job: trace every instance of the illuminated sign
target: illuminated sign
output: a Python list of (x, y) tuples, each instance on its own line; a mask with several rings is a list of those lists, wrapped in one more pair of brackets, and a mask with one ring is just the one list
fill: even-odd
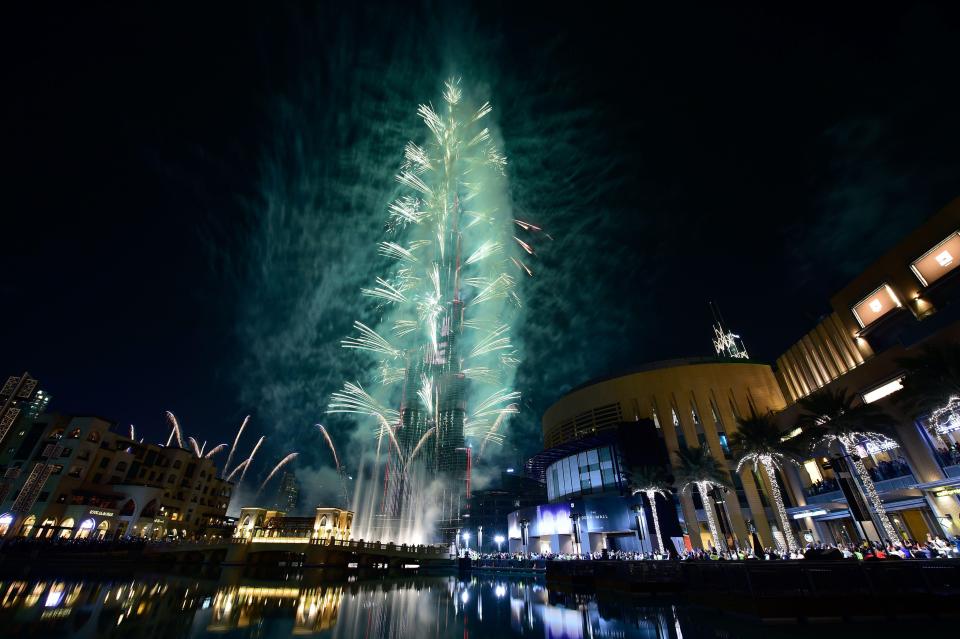
[(955, 268), (960, 260), (960, 232), (954, 232), (912, 263), (910, 268), (924, 286), (928, 286), (948, 273)]
[(92, 515), (104, 517), (113, 517), (114, 513), (107, 511), (91, 509), (89, 512)]
[(951, 488), (946, 488), (937, 490), (934, 494), (934, 497), (944, 497), (956, 495), (960, 495), (960, 487), (953, 487)]
[(902, 306), (899, 300), (889, 285), (883, 284), (859, 302), (851, 309), (860, 326), (864, 328), (888, 313)]
[(793, 517), (795, 519), (799, 519), (809, 517), (813, 517), (822, 515), (827, 514), (828, 511), (824, 509), (817, 509), (815, 510), (811, 510), (799, 512), (794, 514)]
[(903, 387), (903, 377), (899, 377), (873, 389), (863, 394), (863, 401), (868, 404), (877, 401), (902, 389)]

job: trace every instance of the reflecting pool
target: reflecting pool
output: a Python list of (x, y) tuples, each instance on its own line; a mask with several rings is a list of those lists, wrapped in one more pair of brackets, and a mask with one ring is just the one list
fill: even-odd
[[(279, 582), (239, 580), (235, 583), (151, 575), (108, 581), (48, 578), (0, 581), (0, 637), (150, 637), (165, 638), (248, 637), (262, 639), (294, 636), (433, 639), (442, 638), (542, 637), (547, 638), (640, 638), (677, 639), (757, 637), (804, 637), (812, 634), (809, 626), (768, 626), (662, 600), (626, 598), (603, 594), (581, 594), (552, 591), (539, 581), (486, 578), (431, 577), (307, 585), (305, 581)], [(817, 625), (818, 639), (833, 637), (880, 637), (920, 628), (936, 632), (941, 627), (929, 621), (915, 621), (900, 627), (896, 624)]]

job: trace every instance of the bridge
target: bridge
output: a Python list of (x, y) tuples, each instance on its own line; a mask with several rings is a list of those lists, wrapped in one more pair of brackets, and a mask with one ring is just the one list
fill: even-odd
[(326, 538), (260, 536), (208, 542), (183, 542), (177, 543), (161, 542), (148, 545), (144, 552), (144, 557), (181, 564), (189, 563), (217, 564), (226, 567), (259, 566), (294, 566), (305, 568), (375, 569), (403, 571), (426, 569), (453, 568), (457, 563), (446, 547), (437, 545), (412, 545), (360, 540), (346, 540)]

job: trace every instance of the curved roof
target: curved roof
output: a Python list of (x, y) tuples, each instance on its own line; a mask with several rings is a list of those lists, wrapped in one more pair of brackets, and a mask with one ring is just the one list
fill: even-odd
[(765, 365), (765, 363), (751, 359), (707, 357), (695, 357), (679, 358), (649, 362), (641, 365), (591, 379), (572, 388), (563, 395), (566, 395), (599, 383), (634, 374), (677, 367), (710, 364), (742, 364)]

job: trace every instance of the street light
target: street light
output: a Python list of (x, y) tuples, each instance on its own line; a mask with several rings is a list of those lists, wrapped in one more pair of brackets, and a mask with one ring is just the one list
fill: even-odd
[(470, 535), (469, 531), (465, 531), (462, 533), (462, 537), (464, 541), (464, 545), (466, 549), (469, 549), (469, 543)]
[(505, 539), (503, 535), (495, 535), (494, 540), (498, 547), (498, 554), (501, 550), (501, 546)]

